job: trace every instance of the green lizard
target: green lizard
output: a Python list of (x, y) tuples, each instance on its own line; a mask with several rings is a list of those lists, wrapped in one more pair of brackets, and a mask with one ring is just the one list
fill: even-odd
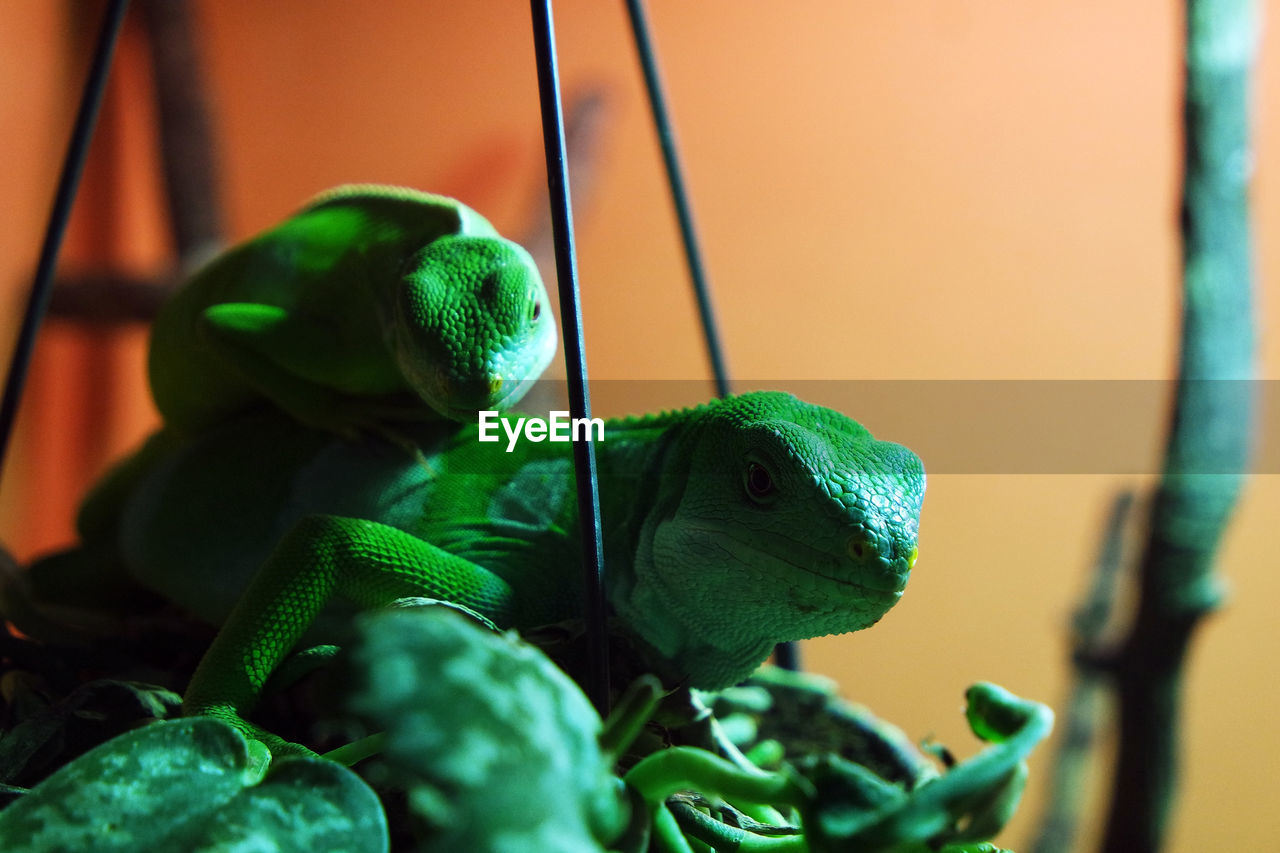
[(149, 355), (150, 382), (156, 403), (167, 424), (186, 434), (206, 427), (264, 397), (305, 423), (349, 434), (388, 418), (422, 413), (422, 406), (404, 400), (410, 390), (441, 415), (458, 420), (473, 417), (478, 410), (503, 408), (518, 400), (549, 363), (555, 349), (555, 331), (545, 289), (532, 259), (523, 248), (501, 237), (484, 217), (453, 199), (397, 187), (352, 184), (321, 194), (288, 220), (215, 258), (185, 283), (165, 305), (154, 324)]
[[(269, 675), (319, 618), (307, 642), (331, 640), (347, 616), (325, 607), (332, 598), (371, 608), (414, 596), (454, 601), (503, 627), (528, 628), (581, 617), (577, 508), (569, 444), (522, 441), (509, 453), (503, 444), (479, 441), (479, 425), (436, 421), (406, 425), (417, 452), (371, 435), (352, 441), (307, 428), (268, 409), (226, 421), (185, 442), (168, 442), (166, 432), (141, 452), (129, 495), (105, 492), (114, 509), (86, 507), (82, 550), (96, 562), (117, 561), (138, 582), (222, 628), (184, 696), (186, 711), (226, 718), (277, 750), (290, 747), (243, 722)], [(757, 392), (671, 413), (607, 421), (598, 451), (608, 603), (662, 677), (710, 689), (732, 684), (751, 673), (778, 642), (862, 629), (874, 623), (899, 599), (915, 559), (918, 518), (925, 482), (921, 462), (910, 450), (879, 440), (843, 414), (776, 392)], [(39, 590), (42, 564), (35, 565), (31, 581)]]

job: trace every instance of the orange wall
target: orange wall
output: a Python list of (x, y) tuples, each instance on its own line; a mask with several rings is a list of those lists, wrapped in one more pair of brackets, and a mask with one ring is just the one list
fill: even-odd
[[(731, 368), (746, 382), (861, 379), (1158, 379), (1170, 376), (1175, 340), (1179, 25), (1174, 4), (1027, 2), (854, 4), (652, 0), (652, 20), (716, 293)], [(370, 4), (203, 0), (198, 6), (221, 140), (230, 226), (238, 238), (281, 218), (316, 190), (344, 181), (397, 182), (461, 196), (509, 233), (523, 233), (542, 175), (532, 49), (523, 3), (392, 0)], [(958, 711), (966, 684), (989, 678), (1027, 696), (1057, 703), (1068, 685), (1065, 627), (1111, 493), (1148, 480), (1122, 475), (942, 475), (931, 476), (918, 569), (903, 603), (872, 631), (807, 644), (808, 662), (916, 737), (933, 733), (965, 755), (972, 746)], [(594, 190), (577, 232), (591, 375), (610, 379), (700, 379), (707, 373), (621, 4), (565, 0), (555, 4), (565, 91), (604, 86), (611, 123)], [(1280, 704), (1273, 650), (1280, 634), (1271, 610), (1280, 593), (1271, 545), (1280, 492), (1273, 476), (1253, 480), (1221, 557), (1232, 599), (1201, 633), (1191, 663), (1183, 788), (1170, 850), (1265, 849), (1274, 842), (1280, 747), (1269, 712)], [(50, 329), (0, 503), (0, 536), (22, 555), (66, 540), (75, 497), (105, 461), (148, 429), (139, 333), (107, 349), (65, 329)], [(5, 161), (0, 190), (11, 210), (0, 236), (0, 285), (11, 318), (34, 259), (81, 72), (71, 12), (45, 0), (12, 0), (0, 6), (0, 123)], [(67, 261), (153, 271), (165, 263), (144, 65), (134, 31), (125, 43)], [(1264, 40), (1258, 82), (1256, 202), (1264, 377), (1279, 373), (1272, 271), (1278, 268), (1276, 49)], [(1002, 841), (1024, 846), (1042, 791), (1044, 756), (1038, 759), (1024, 813)], [(925, 410), (914, 415), (946, 433), (946, 411)], [(78, 363), (114, 361), (92, 374)]]

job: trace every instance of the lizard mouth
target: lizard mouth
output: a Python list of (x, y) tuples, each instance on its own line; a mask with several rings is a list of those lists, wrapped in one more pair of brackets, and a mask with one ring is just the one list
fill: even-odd
[(774, 563), (783, 564), (791, 570), (811, 576), (832, 584), (895, 600), (903, 596), (909, 573), (898, 573), (887, 567), (880, 571), (861, 570), (839, 555), (813, 546), (792, 536), (709, 519), (701, 519), (689, 530), (704, 535), (740, 563), (747, 565), (759, 563), (761, 553)]
[(461, 380), (443, 373), (440, 377), (440, 396), (445, 402), (450, 417), (461, 420), (474, 417), (481, 410), (505, 410), (519, 402), (532, 388), (549, 365), (555, 353), (554, 325), (544, 324), (529, 345), (528, 351), (513, 357), (509, 354), (486, 361), (482, 375), (471, 379)]
[(496, 388), (492, 394), (491, 399), (495, 408), (504, 408), (507, 404), (517, 402), (531, 388), (538, 377), (534, 376), (516, 379), (496, 377), (491, 384), (491, 389), (496, 382)]
[(536, 377), (513, 379), (494, 373), (484, 381), (463, 383), (444, 380), (441, 397), (446, 401), (447, 415), (456, 420), (473, 419), (480, 410), (503, 410), (523, 397), (536, 381)]
[(833, 577), (808, 567), (787, 561), (789, 565), (798, 570), (809, 574), (831, 583), (856, 589), (865, 592), (900, 598), (905, 590), (906, 582), (905, 577), (895, 587), (875, 586), (847, 579)]

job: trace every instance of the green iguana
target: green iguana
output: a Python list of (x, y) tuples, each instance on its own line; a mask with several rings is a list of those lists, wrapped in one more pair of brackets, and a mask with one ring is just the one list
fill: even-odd
[(484, 217), (453, 199), (395, 187), (350, 184), (321, 194), (290, 219), (215, 258), (186, 282), (164, 306), (154, 324), (149, 355), (152, 394), (166, 423), (184, 434), (203, 429), (265, 397), (304, 423), (348, 434), (391, 418), (423, 416), (424, 408), (404, 392), (413, 392), (443, 417), (473, 418), (477, 411), (507, 407), (520, 398), (548, 364), (555, 351), (555, 331), (545, 289), (532, 259), (522, 247), (501, 237)]
[[(503, 627), (528, 628), (581, 617), (579, 526), (569, 443), (521, 441), (509, 453), (502, 442), (481, 442), (478, 423), (422, 422), (405, 427), (418, 452), (370, 435), (354, 442), (304, 427), (269, 409), (226, 421), (181, 444), (158, 438), (136, 458), (129, 495), (110, 493), (112, 509), (87, 507), (82, 515), (95, 517), (81, 549), (98, 560), (117, 559), (137, 581), (223, 628), (190, 683), (184, 709), (226, 719), (279, 752), (297, 748), (244, 722), (270, 674), (319, 618), (308, 642), (332, 637), (326, 603), (340, 598), (366, 609), (414, 596), (455, 601)], [(875, 623), (900, 598), (915, 559), (918, 517), (926, 483), (921, 462), (908, 448), (874, 439), (863, 426), (837, 412), (776, 392), (757, 392), (670, 413), (607, 421), (598, 455), (608, 602), (615, 616), (665, 678), (704, 688), (724, 687), (749, 675), (779, 642), (861, 629)], [(31, 580), (39, 587), (42, 563)]]

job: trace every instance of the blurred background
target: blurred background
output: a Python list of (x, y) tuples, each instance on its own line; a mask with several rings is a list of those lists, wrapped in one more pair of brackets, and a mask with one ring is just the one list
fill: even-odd
[[(946, 454), (1010, 440), (981, 428), (953, 429), (945, 405), (861, 410), (853, 380), (873, 380), (885, 398), (883, 380), (944, 380), (933, 387), (1009, 390), (1000, 380), (1086, 380), (1097, 387), (1164, 395), (1175, 364), (1178, 296), (1177, 208), (1182, 27), (1179, 4), (921, 0), (888, 4), (650, 0), (650, 15), (736, 388), (788, 387), (841, 397), (840, 407), (881, 436), (913, 443), (903, 422), (932, 435), (920, 559), (904, 601), (872, 630), (804, 644), (804, 662), (914, 737), (936, 736), (963, 757), (977, 748), (961, 716), (964, 687), (984, 679), (1057, 707), (1070, 684), (1068, 618), (1086, 583), (1106, 511), (1117, 489), (1150, 487), (1164, 429), (1163, 395), (1131, 417), (1138, 444), (1133, 465), (1062, 465), (1057, 473), (956, 463)], [(456, 196), (488, 216), (502, 232), (545, 247), (545, 184), (528, 7), (525, 3), (386, 0), (376, 4), (207, 0), (193, 4), (196, 40), (211, 113), (225, 235), (235, 241), (281, 220), (317, 191), (346, 181), (398, 183)], [(692, 380), (656, 386), (659, 405), (687, 405), (714, 393), (622, 3), (559, 0), (555, 5), (564, 94), (590, 125), (577, 139), (582, 197), (575, 212), (588, 363), (594, 380)], [(1189, 666), (1182, 784), (1168, 849), (1272, 849), (1280, 827), (1280, 741), (1272, 722), (1278, 704), (1275, 533), (1280, 483), (1268, 473), (1251, 479), (1220, 556), (1230, 598), (1197, 634)], [(70, 543), (75, 503), (109, 460), (132, 448), (157, 422), (144, 385), (145, 326), (137, 322), (94, 327), (64, 319), (46, 325), (0, 495), (0, 539), (22, 559)], [(97, 3), (8, 0), (0, 8), (1, 339), (10, 347), (33, 270), (101, 6)], [(154, 83), (145, 33), (134, 9), (125, 31), (61, 265), (66, 275), (168, 276), (176, 262), (161, 178)], [(1280, 370), (1272, 271), (1280, 268), (1280, 136), (1275, 39), (1264, 33), (1255, 85), (1255, 211), (1263, 378)], [(1049, 751), (1039, 751), (1021, 814), (999, 841), (1025, 848), (1041, 806)], [(1081, 850), (1096, 836), (1106, 787), (1098, 768)], [(596, 414), (623, 413), (603, 397)]]

